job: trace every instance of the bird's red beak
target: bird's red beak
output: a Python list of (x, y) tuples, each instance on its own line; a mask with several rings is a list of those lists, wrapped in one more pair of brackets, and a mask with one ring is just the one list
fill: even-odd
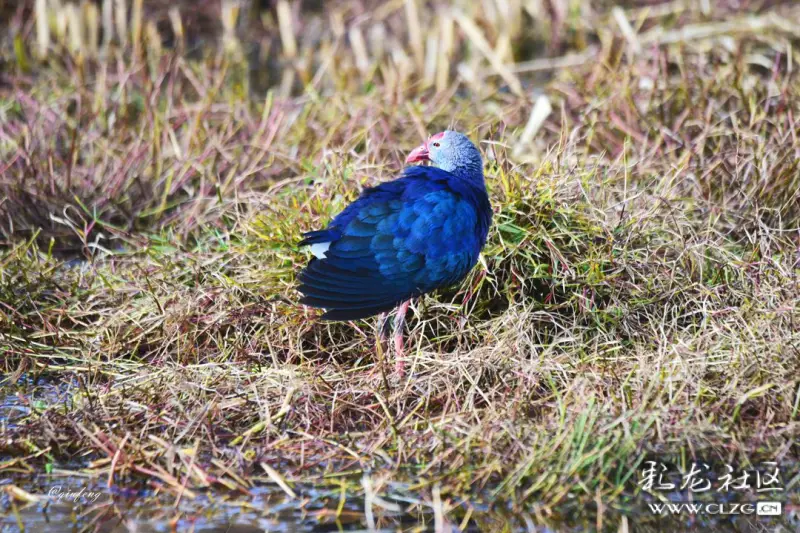
[(426, 142), (421, 145), (410, 152), (406, 160), (406, 163), (411, 163), (423, 161), (430, 161), (428, 147)]

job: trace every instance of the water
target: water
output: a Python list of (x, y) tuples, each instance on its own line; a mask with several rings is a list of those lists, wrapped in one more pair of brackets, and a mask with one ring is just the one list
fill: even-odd
[(56, 405), (63, 405), (69, 402), (73, 392), (77, 387), (77, 383), (69, 381), (52, 382), (44, 379), (34, 380), (30, 375), (24, 375), (15, 385), (1, 384), (0, 389), (0, 435), (7, 435), (11, 430), (15, 429), (32, 413), (37, 409), (42, 409)]
[[(291, 500), (276, 486), (259, 486), (252, 488), (249, 495), (230, 495), (216, 491), (198, 494), (195, 499), (182, 498), (179, 502), (174, 494), (165, 493), (134, 480), (126, 480), (124, 488), (107, 486), (105, 480), (56, 471), (52, 474), (29, 476), (18, 472), (0, 479), (0, 533), (19, 531), (76, 533), (82, 531), (97, 531), (106, 533), (191, 531), (210, 533), (224, 532), (247, 533), (253, 532), (314, 533), (341, 531), (433, 531), (435, 518), (431, 510), (415, 513), (390, 512), (378, 507), (372, 507), (372, 516), (367, 516), (364, 499), (350, 499), (339, 509), (339, 492), (296, 486), (299, 497)], [(603, 524), (604, 531), (739, 531), (800, 531), (800, 519), (797, 508), (784, 508), (784, 516), (776, 521), (755, 516), (723, 517), (702, 516), (655, 517), (635, 505), (624, 514), (607, 510)], [(574, 508), (542, 525), (530, 515), (493, 512), (492, 516), (475, 515), (469, 522), (465, 531), (526, 531), (583, 531), (596, 529), (596, 518), (589, 518), (592, 509)], [(39, 501), (27, 504), (14, 500), (4, 488), (12, 483), (39, 497)], [(448, 524), (446, 531), (458, 531), (456, 524)]]
[[(139, 480), (125, 480), (124, 487), (107, 485), (103, 479), (86, 477), (57, 469), (51, 474), (27, 475), (21, 472), (9, 472), (0, 482), (0, 533), (16, 531), (23, 527), (28, 531), (76, 532), (81, 531), (120, 532), (128, 531), (145, 532), (193, 531), (214, 532), (297, 532), (362, 531), (370, 527), (370, 520), (377, 531), (396, 531), (398, 527), (405, 529), (424, 523), (433, 523), (433, 515), (429, 513), (420, 515), (386, 512), (374, 507), (372, 519), (366, 515), (363, 499), (346, 500), (339, 509), (339, 491), (318, 490), (312, 487), (296, 487), (299, 497), (291, 500), (280, 488), (272, 486), (258, 486), (251, 489), (248, 495), (232, 494), (216, 491), (196, 493), (197, 498), (181, 497), (150, 487)], [(36, 502), (20, 502), (7, 489), (11, 484), (38, 498)]]
[[(22, 526), (27, 531), (41, 531), (71, 533), (82, 531), (119, 532), (164, 532), (193, 530), (197, 532), (282, 532), (286, 533), (344, 531), (363, 531), (369, 527), (363, 510), (347, 504), (336, 517), (337, 508), (326, 505), (324, 493), (305, 492), (300, 500), (289, 500), (278, 488), (260, 487), (253, 488), (249, 497), (229, 497), (219, 494), (202, 494), (194, 499), (184, 498), (178, 503), (175, 496), (144, 488), (109, 488), (98, 480), (91, 480), (74, 476), (41, 476), (24, 486), (26, 491), (41, 497), (41, 501), (25, 505), (12, 501), (8, 493), (0, 497), (0, 533), (18, 531)], [(376, 529), (380, 531), (395, 531), (397, 527), (417, 521), (401, 516), (390, 517), (384, 516), (376, 521)]]

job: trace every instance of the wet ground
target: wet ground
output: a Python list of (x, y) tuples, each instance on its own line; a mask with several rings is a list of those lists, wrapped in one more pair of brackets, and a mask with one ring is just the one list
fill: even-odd
[[(14, 476), (0, 480), (0, 533), (19, 531), (73, 533), (82, 531), (119, 532), (166, 532), (179, 531), (248, 533), (253, 532), (311, 532), (316, 533), (342, 531), (435, 531), (435, 513), (404, 513), (375, 506), (368, 515), (363, 500), (347, 502), (338, 510), (337, 494), (306, 488), (297, 499), (290, 499), (276, 487), (254, 487), (248, 497), (231, 497), (216, 493), (206, 493), (177, 501), (174, 495), (160, 494), (155, 489), (108, 487), (103, 480), (55, 473), (30, 477)], [(659, 518), (640, 513), (623, 516), (609, 512), (602, 528), (611, 531), (800, 531), (800, 520), (795, 509), (793, 519), (787, 511), (780, 521), (755, 516), (724, 519), (717, 517), (692, 518), (687, 516), (675, 518)], [(475, 516), (461, 530), (458, 524), (445, 524), (447, 531), (500, 531), (507, 527), (506, 531), (583, 531), (595, 529), (596, 521), (576, 525), (575, 515), (559, 523), (540, 524), (530, 515), (486, 518)], [(15, 499), (11, 492), (2, 490), (13, 483), (38, 497), (40, 501), (27, 503)]]
[[(362, 498), (343, 498), (341, 491), (310, 486), (295, 487), (296, 497), (291, 498), (277, 485), (255, 485), (247, 495), (214, 491), (196, 492), (194, 498), (165, 491), (155, 485), (146, 485), (139, 479), (116, 480), (113, 484), (84, 470), (89, 458), (65, 464), (49, 459), (40, 469), (31, 470), (32, 461), (17, 461), (17, 457), (0, 457), (0, 533), (16, 531), (70, 532), (91, 531), (114, 532), (261, 532), (404, 531), (433, 531), (438, 518), (429, 505), (409, 499), (379, 500), (369, 504)], [(693, 516), (659, 517), (649, 511), (646, 502), (632, 499), (617, 509), (605, 509), (602, 521), (598, 523), (595, 509), (565, 506), (563, 516), (550, 516), (544, 521), (529, 514), (475, 505), (471, 516), (457, 524), (443, 522), (445, 531), (582, 531), (598, 528), (614, 531), (800, 531), (800, 511), (793, 496), (783, 493), (775, 498), (783, 504), (781, 516)], [(37, 411), (61, 405), (69, 407), (70, 397), (80, 386), (75, 382), (52, 382), (24, 377), (14, 385), (0, 388), (0, 438), (10, 434)], [(666, 498), (674, 502), (683, 500), (680, 493), (665, 493)]]
[[(129, 531), (146, 532), (192, 531), (203, 532), (304, 532), (357, 531), (371, 528), (362, 509), (347, 503), (337, 514), (337, 509), (325, 505), (329, 495), (321, 492), (308, 491), (298, 500), (290, 500), (278, 489), (266, 487), (253, 488), (249, 497), (227, 498), (217, 494), (202, 494), (193, 499), (176, 500), (174, 496), (156, 493), (158, 491), (110, 488), (99, 481), (54, 475), (29, 484), (27, 490), (44, 498), (39, 502), (26, 505), (11, 502), (8, 493), (3, 498), (3, 513), (0, 517), (0, 531), (16, 531), (23, 528), (27, 531), (75, 532), (80, 531), (125, 532)], [(399, 527), (405, 529), (417, 525), (418, 519), (411, 517), (387, 516), (382, 512), (380, 518), (373, 518), (375, 530), (394, 531)]]
[[(19, 461), (14, 456), (0, 456), (0, 533), (16, 531), (78, 532), (82, 531), (127, 532), (195, 531), (200, 532), (296, 532), (425, 530), (427, 524), (433, 525), (436, 518), (432, 511), (408, 512), (403, 510), (413, 507), (413, 502), (380, 500), (368, 508), (363, 498), (346, 500), (338, 490), (323, 490), (310, 486), (294, 488), (298, 497), (290, 498), (279, 486), (254, 486), (247, 495), (226, 493), (222, 491), (195, 492), (195, 497), (163, 491), (156, 485), (147, 485), (138, 479), (118, 480), (111, 484), (85, 470), (90, 458), (64, 463), (46, 459), (40, 471), (30, 471), (29, 463), (41, 464), (45, 455), (33, 461)], [(73, 381), (57, 382), (23, 376), (16, 384), (0, 386), (0, 438), (11, 434), (39, 411), (60, 406), (69, 408), (72, 394), (79, 390), (79, 384)], [(475, 524), (468, 524), (466, 531), (481, 531)]]

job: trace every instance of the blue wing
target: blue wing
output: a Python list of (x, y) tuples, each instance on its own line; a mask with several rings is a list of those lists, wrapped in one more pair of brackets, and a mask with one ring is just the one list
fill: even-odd
[(323, 319), (346, 320), (362, 318), (389, 310), (408, 299), (461, 280), (475, 264), (486, 239), (491, 212), (485, 190), (459, 181), (448, 172), (432, 167), (409, 167), (401, 178), (364, 191), (362, 195), (344, 210), (323, 230), (306, 233), (301, 245), (329, 243), (323, 258), (314, 258), (298, 277), (304, 304), (327, 309)]

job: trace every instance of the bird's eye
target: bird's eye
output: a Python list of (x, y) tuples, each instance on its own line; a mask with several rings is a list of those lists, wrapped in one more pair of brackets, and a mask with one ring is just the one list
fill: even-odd
[(440, 143), (436, 142), (435, 143), (434, 141), (433, 146), (438, 148), (439, 146), (440, 148)]

